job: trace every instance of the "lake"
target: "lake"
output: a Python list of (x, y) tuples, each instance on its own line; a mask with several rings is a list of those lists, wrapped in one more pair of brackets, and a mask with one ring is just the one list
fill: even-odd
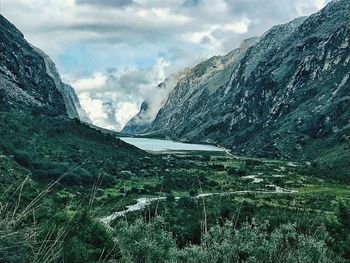
[(212, 145), (198, 144), (194, 144), (178, 142), (167, 140), (156, 139), (144, 138), (124, 137), (120, 137), (120, 139), (143, 150), (148, 151), (213, 151), (220, 152), (225, 150)]

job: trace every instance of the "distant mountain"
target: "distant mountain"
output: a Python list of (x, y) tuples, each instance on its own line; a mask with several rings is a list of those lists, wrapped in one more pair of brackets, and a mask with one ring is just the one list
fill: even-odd
[(33, 46), (26, 41), (22, 33), (4, 17), (0, 15), (0, 37), (1, 41), (0, 50), (0, 90), (3, 102), (7, 102), (10, 107), (25, 110), (37, 110), (50, 115), (66, 115), (71, 118), (79, 118), (85, 122), (90, 122), (85, 112), (81, 107), (77, 96), (72, 87), (62, 82), (58, 72), (54, 64), (49, 57), (41, 50)]
[(154, 121), (160, 108), (162, 108), (166, 103), (170, 93), (175, 87), (179, 82), (183, 80), (183, 78), (187, 76), (187, 69), (175, 74), (174, 74), (169, 77), (163, 82), (156, 87), (157, 89), (155, 93), (151, 94), (151, 97), (143, 102), (140, 109), (139, 113), (135, 116), (124, 126), (123, 131), (125, 133), (140, 133), (150, 128), (150, 124)]
[(350, 24), (349, 0), (339, 0), (330, 2), (323, 10), (309, 17), (299, 18), (287, 24), (275, 26), (259, 38), (244, 42), (240, 48), (223, 57), (215, 57), (201, 63), (192, 69), (178, 82), (170, 93), (166, 103), (159, 111), (155, 119), (141, 130), (134, 122), (131, 130), (128, 123), (124, 131), (130, 133), (155, 133), (185, 141), (215, 143), (229, 148), (238, 153), (259, 156), (301, 157), (320, 154), (324, 150), (343, 143), (350, 130)]

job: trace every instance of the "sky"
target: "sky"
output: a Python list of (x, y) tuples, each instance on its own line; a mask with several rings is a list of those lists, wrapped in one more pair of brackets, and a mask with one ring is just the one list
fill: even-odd
[(1, 0), (1, 13), (21, 30), (29, 42), (45, 51), (55, 63), (64, 81), (74, 87), (83, 107), (95, 125), (114, 130), (120, 130), (130, 118), (137, 113), (144, 98), (158, 98), (156, 86), (167, 77), (185, 67), (193, 66), (197, 63), (214, 55), (223, 55), (238, 47), (241, 41), (248, 38), (261, 35), (274, 25), (288, 22), (297, 17), (309, 15), (323, 8), (329, 0), (123, 0)]

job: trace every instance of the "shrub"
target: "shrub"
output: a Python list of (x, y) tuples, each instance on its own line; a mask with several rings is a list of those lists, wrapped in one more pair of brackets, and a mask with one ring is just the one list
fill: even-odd
[(246, 161), (245, 159), (245, 164), (250, 166), (254, 166), (261, 165), (263, 162), (261, 160), (255, 159), (247, 159)]
[(226, 223), (223, 227), (215, 226), (205, 235), (201, 246), (191, 246), (186, 248), (179, 252), (178, 262), (216, 262), (260, 262), (264, 263), (277, 262), (287, 262), (291, 263), (302, 262), (312, 262), (316, 263), (321, 262), (331, 262), (335, 259), (327, 248), (325, 241), (326, 239), (321, 230), (318, 237), (307, 236), (297, 233), (295, 226), (289, 224), (281, 226), (270, 234), (264, 226), (256, 227), (246, 224), (240, 229), (235, 229), (233, 223)]
[(15, 150), (14, 155), (14, 160), (19, 164), (25, 167), (29, 167), (31, 163), (32, 159), (32, 156), (29, 155), (29, 153), (25, 151)]
[(178, 206), (184, 208), (195, 208), (196, 206), (196, 200), (195, 202), (194, 198), (190, 197), (180, 197), (178, 201)]
[(174, 203), (176, 200), (174, 195), (172, 194), (167, 194), (166, 197), (166, 201), (172, 203)]
[(227, 170), (227, 174), (234, 176), (237, 175), (237, 169), (233, 167), (228, 167), (230, 168), (227, 168), (226, 172)]
[(137, 220), (134, 224), (129, 226), (124, 222), (120, 224), (116, 233), (118, 246), (120, 249), (120, 253), (122, 256), (122, 262), (142, 262), (146, 263), (161, 262), (174, 262), (176, 250), (176, 244), (170, 233), (165, 230), (164, 220), (158, 218), (154, 223), (146, 224), (139, 220)]
[(68, 232), (64, 242), (63, 252), (64, 262), (86, 263), (87, 262), (97, 262), (101, 259), (107, 259), (113, 256), (116, 249), (112, 238), (104, 226), (99, 223), (95, 221), (85, 211), (74, 217), (74, 218), (69, 226)]
[(198, 189), (193, 189), (193, 188), (189, 190), (189, 192), (190, 196), (195, 197), (196, 196), (198, 191), (196, 190)]
[(237, 175), (243, 177), (241, 176), (246, 176), (248, 173), (246, 169), (244, 168), (239, 168), (237, 171)]

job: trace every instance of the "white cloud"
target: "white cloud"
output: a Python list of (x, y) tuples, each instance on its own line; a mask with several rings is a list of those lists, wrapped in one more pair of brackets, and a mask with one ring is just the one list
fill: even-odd
[(251, 22), (251, 20), (247, 18), (243, 18), (242, 20), (235, 22), (220, 25), (220, 24), (213, 25), (209, 26), (206, 30), (197, 32), (183, 34), (182, 38), (187, 41), (191, 42), (195, 44), (200, 44), (206, 49), (208, 54), (213, 55), (223, 53), (224, 48), (223, 43), (224, 43), (224, 39), (217, 37), (215, 33), (219, 31), (224, 33), (228, 35), (229, 34), (243, 34), (248, 32), (248, 28)]
[(190, 33), (186, 33), (183, 35), (183, 39), (193, 43), (197, 43), (198, 44), (202, 42), (204, 37), (215, 38), (211, 35), (217, 30), (228, 31), (227, 33), (233, 33), (242, 34), (247, 32), (248, 31), (248, 27), (251, 21), (249, 19), (245, 18), (240, 21), (237, 22), (220, 25), (218, 24), (209, 26), (206, 30), (197, 32)]
[(319, 9), (320, 9), (326, 4), (326, 0), (315, 0), (315, 6)]
[(310, 13), (314, 10), (317, 10), (323, 8), (327, 2), (326, 0), (312, 0), (310, 1), (299, 1), (295, 3), (295, 5), (297, 12), (298, 15), (301, 16), (305, 15), (305, 13)]
[(104, 120), (108, 119), (106, 114), (103, 110), (103, 102), (101, 99), (91, 98), (89, 93), (80, 93), (79, 96), (80, 101), (81, 105), (86, 112), (89, 118), (93, 120), (93, 124), (97, 125), (97, 126), (109, 128), (113, 128), (114, 127), (109, 127), (110, 125)]
[(84, 78), (78, 79), (72, 82), (71, 82), (77, 92), (80, 92), (90, 90), (99, 90), (103, 89), (106, 85), (107, 80), (107, 76), (99, 72), (96, 72), (91, 76)]
[[(124, 0), (120, 1), (108, 0), (3, 0), (2, 13), (23, 32), (28, 40), (49, 54), (64, 74), (63, 79), (75, 87), (83, 107), (96, 125), (112, 129), (121, 129), (125, 123), (136, 111), (144, 99), (158, 101), (160, 106), (169, 92), (167, 89), (161, 90), (154, 88), (176, 69), (191, 65), (210, 56), (223, 54), (237, 47), (243, 39), (259, 35), (274, 25), (287, 22), (298, 16), (309, 15), (323, 7), (328, 0), (218, 0), (214, 1), (210, 0)], [(105, 72), (109, 67), (115, 67), (117, 72)], [(157, 113), (155, 109), (151, 117)]]
[(166, 79), (167, 69), (170, 64), (162, 58), (158, 58), (152, 67), (142, 69), (138, 68), (128, 68), (120, 72), (113, 70), (106, 72), (96, 72), (92, 75), (74, 79), (74, 76), (66, 75), (63, 76), (64, 80), (73, 84), (76, 89), (82, 106), (86, 111), (93, 124), (102, 127), (114, 130), (121, 130), (128, 120), (132, 118), (138, 111), (142, 102), (145, 98), (154, 99), (160, 102), (168, 95), (168, 92), (157, 88), (157, 85)]
[[(219, 27), (229, 34), (242, 34), (247, 32), (250, 22), (259, 18), (261, 23), (253, 25), (260, 30), (253, 30), (253, 34), (260, 34), (270, 26), (265, 20), (274, 19), (274, 23), (286, 22), (298, 15), (306, 15), (316, 11), (324, 6), (326, 0), (281, 0), (277, 1), (273, 0), (262, 1), (222, 0), (213, 1), (209, 0), (193, 1), (193, 6), (185, 6), (186, 0), (170, 1), (148, 0), (133, 0), (134, 4), (130, 1), (123, 1), (123, 6), (117, 1), (111, 1), (91, 0), (87, 1), (65, 0), (3, 0), (3, 13), (25, 33), (29, 40), (40, 47), (51, 55), (58, 54), (71, 44), (78, 42), (98, 42), (111, 44), (122, 43), (149, 43), (169, 41), (169, 42), (180, 39), (182, 35), (194, 35), (183, 39), (193, 43), (201, 44), (197, 39), (206, 35)], [(233, 43), (233, 48), (240, 43)], [(84, 1), (86, 4), (77, 4)], [(218, 49), (218, 53), (223, 51)]]
[[(234, 33), (242, 34), (248, 32), (248, 27), (251, 22), (250, 19), (246, 18), (245, 18), (240, 21), (235, 23), (230, 24), (226, 24), (222, 26), (222, 29), (226, 31), (231, 31)], [(219, 27), (218, 27), (219, 29), (221, 28)]]
[(138, 105), (134, 102), (120, 102), (122, 103), (118, 103), (116, 113), (116, 119), (122, 128), (133, 116), (134, 116), (138, 113), (139, 109), (139, 105)]

